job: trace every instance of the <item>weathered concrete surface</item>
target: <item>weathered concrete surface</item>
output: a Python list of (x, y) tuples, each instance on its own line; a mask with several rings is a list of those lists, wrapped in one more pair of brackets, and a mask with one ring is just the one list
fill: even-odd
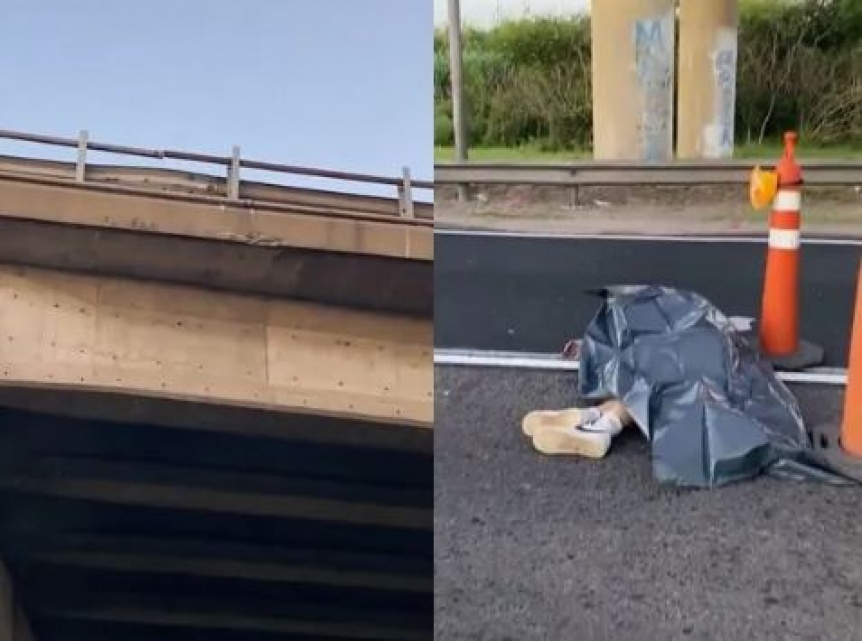
[(429, 221), (410, 220), (378, 215), (354, 215), (344, 212), (333, 212), (326, 216), (318, 210), (294, 206), (249, 201), (231, 202), (221, 197), (159, 194), (149, 190), (103, 184), (78, 184), (63, 180), (0, 174), (0, 214), (14, 218), (116, 229), (137, 230), (201, 238), (320, 250), (428, 260), (433, 258), (433, 235)]
[(668, 160), (673, 156), (672, 138), (674, 103), (673, 81), (675, 73), (674, 36), (675, 28), (674, 15), (675, 3), (669, 0), (619, 0), (615, 3), (595, 3), (591, 5), (591, 60), (593, 123), (593, 155), (596, 160)]
[[(338, 195), (331, 210), (322, 206), (327, 200), (319, 194), (312, 194), (315, 206), (230, 199), (206, 193), (159, 190), (152, 185), (116, 184), (105, 182), (78, 184), (68, 179), (18, 174), (0, 172), (0, 262), (111, 276), (119, 276), (303, 300), (354, 308), (427, 317), (433, 316), (433, 231), (431, 221), (343, 210), (351, 196)], [(359, 208), (366, 206), (364, 198), (357, 198)]]
[(678, 40), (677, 157), (683, 159), (703, 159), (732, 158), (734, 149), (734, 121), (735, 117), (738, 26), (738, 0), (714, 0), (705, 3), (698, 0), (681, 0), (678, 10), (679, 31)]
[(304, 631), (307, 635), (427, 638), (431, 627), (433, 388), (432, 366), (433, 246), (430, 221), (405, 220), (378, 210), (384, 203), (365, 200), (353, 209), (349, 198), (310, 193), (304, 202), (251, 202), (248, 198), (292, 196), (266, 186), (242, 185), (238, 202), (178, 176), (170, 188), (129, 182), (129, 174), (102, 172), (100, 184), (74, 184), (65, 176), (8, 175), (0, 168), (0, 438), (0, 550), (39, 639), (149, 639), (156, 624), (163, 639), (206, 638), (255, 639)]
[[(241, 180), (239, 186), (240, 199), (276, 203), (282, 203), (333, 211), (348, 211), (389, 216), (401, 216), (401, 205), (397, 198), (362, 195)], [(193, 195), (227, 196), (227, 182), (224, 177), (178, 170), (147, 167), (136, 167), (87, 163), (85, 175), (87, 182), (117, 184), (159, 192)], [(0, 155), (0, 172), (7, 174), (74, 181), (76, 174), (76, 163)], [(414, 216), (423, 219), (433, 219), (434, 209), (433, 203), (414, 202)]]
[(428, 318), (433, 315), (433, 262), (281, 247), (269, 247), (239, 242), (217, 241), (166, 234), (100, 228), (12, 219), (0, 216), (0, 262), (107, 276), (150, 280), (251, 294), (281, 297), (366, 310), (408, 314)]
[(0, 311), (3, 351), (0, 379), (4, 385), (73, 388), (188, 399), (429, 426), (433, 419), (431, 346), (433, 328), (430, 320), (360, 312), (298, 302), (233, 295), (199, 289), (70, 274), (23, 267), (0, 267)]
[[(700, 641), (862, 639), (862, 580), (860, 490), (762, 479), (711, 491), (682, 491), (659, 487), (652, 479), (647, 445), (633, 433), (617, 442), (608, 458), (601, 461), (543, 458), (533, 451), (520, 432), (519, 419), (530, 409), (570, 405), (575, 400), (573, 374), (437, 367), (436, 377), (435, 490), (436, 638), (448, 640), (485, 639), (513, 641), (547, 639), (594, 641), (695, 640)], [(835, 420), (841, 408), (838, 388), (795, 388), (809, 420)]]

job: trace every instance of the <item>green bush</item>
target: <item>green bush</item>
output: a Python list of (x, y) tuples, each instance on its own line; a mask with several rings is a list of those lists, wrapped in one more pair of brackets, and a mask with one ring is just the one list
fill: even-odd
[[(862, 142), (862, 0), (742, 0), (740, 8), (739, 51), (737, 78), (737, 135), (740, 142), (761, 142), (766, 139), (777, 140), (784, 129), (795, 128), (812, 143)], [(463, 34), (465, 95), (470, 144), (474, 146), (509, 146), (536, 145), (549, 149), (588, 148), (591, 138), (590, 24), (588, 16), (565, 19), (546, 18), (505, 22), (486, 32), (467, 28)], [(453, 144), (447, 34), (439, 30), (435, 35), (435, 80), (436, 116), (440, 123), (435, 129), (437, 145)]]
[(454, 139), (453, 122), (446, 107), (450, 106), (444, 103), (435, 108), (434, 133), (434, 141), (435, 146), (444, 146), (451, 145)]

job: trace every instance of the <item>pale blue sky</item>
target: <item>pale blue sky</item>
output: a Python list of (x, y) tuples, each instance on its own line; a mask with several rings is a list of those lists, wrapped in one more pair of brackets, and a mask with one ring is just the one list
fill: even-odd
[[(461, 0), (460, 4), (462, 23), (476, 27), (488, 27), (503, 20), (542, 16), (567, 16), (589, 11), (590, 0)], [(448, 24), (447, 0), (434, 0), (434, 18), (436, 26), (442, 26)]]
[[(427, 0), (0, 0), (0, 128), (71, 137), (86, 128), (92, 140), (153, 148), (171, 148), (229, 155), (232, 144), (241, 145), (243, 157), (396, 177), (407, 164), (416, 178), (433, 178), (433, 1)], [(74, 150), (56, 150), (0, 140), (0, 153), (74, 159)], [(344, 190), (345, 185), (296, 178), (291, 183)], [(120, 156), (93, 156), (102, 162), (119, 162)]]

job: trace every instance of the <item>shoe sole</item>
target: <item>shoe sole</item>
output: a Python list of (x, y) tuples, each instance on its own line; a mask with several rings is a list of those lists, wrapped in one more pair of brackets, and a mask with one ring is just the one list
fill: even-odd
[(532, 411), (525, 415), (522, 421), (522, 429), (524, 434), (529, 437), (533, 437), (538, 431), (551, 428), (578, 427), (582, 425), (583, 418), (582, 413), (578, 408), (571, 408), (562, 410), (538, 410)]
[(560, 455), (581, 456), (593, 459), (600, 459), (606, 456), (610, 448), (611, 438), (596, 438), (597, 434), (583, 435), (559, 428), (551, 428), (538, 430), (533, 437), (533, 444), (536, 450), (545, 455)]

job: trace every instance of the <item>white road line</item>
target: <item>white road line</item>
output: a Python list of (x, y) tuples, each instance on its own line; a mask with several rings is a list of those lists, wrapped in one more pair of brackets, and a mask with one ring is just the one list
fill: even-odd
[[(474, 367), (491, 367), (515, 369), (568, 371), (578, 371), (579, 365), (578, 360), (562, 360), (559, 355), (548, 353), (512, 352), (503, 351), (444, 349), (434, 349), (434, 364)], [(832, 368), (820, 367), (798, 372), (777, 372), (778, 377), (781, 381), (804, 384), (821, 384), (841, 386), (846, 385), (846, 370), (842, 368)]]
[[(638, 241), (684, 242), (691, 243), (751, 243), (766, 244), (768, 236), (766, 230), (762, 236), (724, 235), (648, 235), (626, 234), (591, 234), (555, 232), (471, 230), (437, 228), (434, 232), (435, 236), (458, 236), (500, 238), (523, 239), (562, 239), (585, 240)], [(833, 245), (862, 246), (862, 238), (857, 239), (849, 238), (817, 238), (805, 237), (802, 241), (802, 245)]]
[(564, 360), (552, 354), (483, 351), (434, 349), (434, 363), (448, 365), (529, 369), (575, 371), (579, 370), (579, 365), (577, 361)]

